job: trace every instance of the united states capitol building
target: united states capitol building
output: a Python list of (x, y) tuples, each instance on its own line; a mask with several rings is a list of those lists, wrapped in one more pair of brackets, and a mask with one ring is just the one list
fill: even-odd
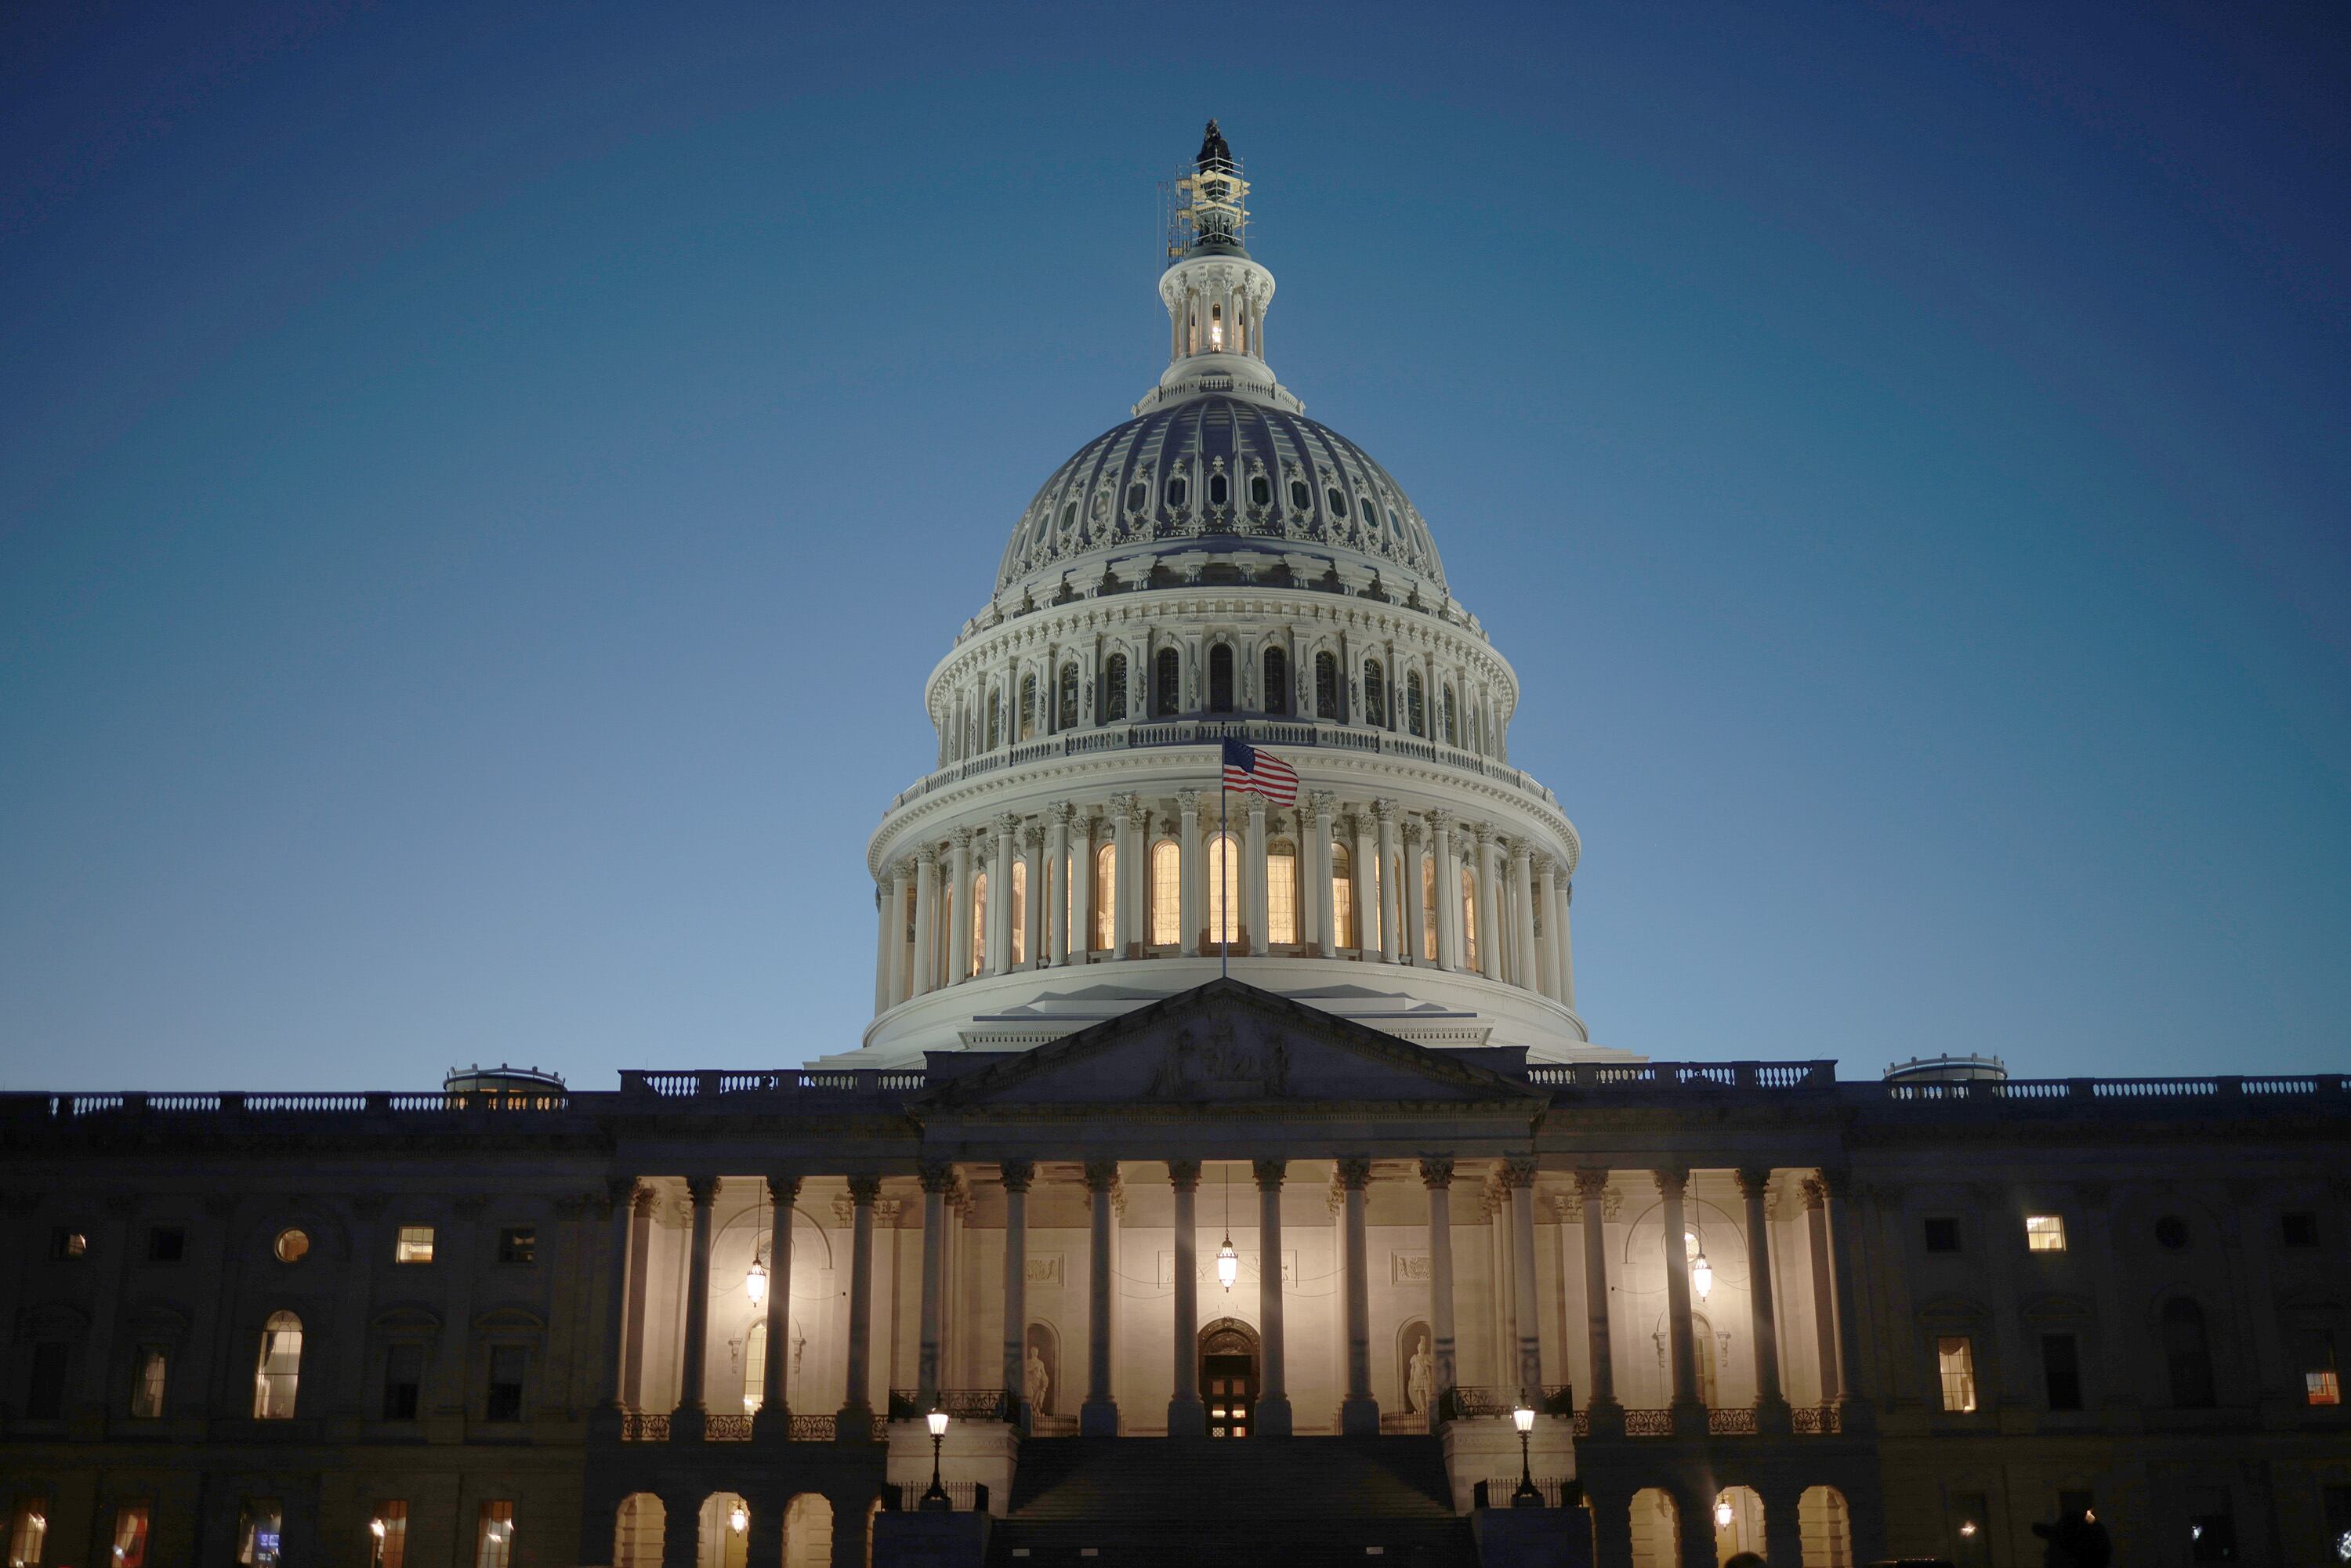
[[(1248, 183), (1215, 125), (1188, 172), (1161, 296), (1169, 363), (1125, 419), (1077, 449), (1013, 521), (994, 583), (925, 685), (935, 764), (888, 803), (871, 839), (873, 1018), (861, 1040), (778, 1040), (789, 1066), (643, 1071), (595, 1089), (502, 1068), (413, 1092), (0, 1094), (0, 1512), (10, 1563), (168, 1568), (727, 1568), (910, 1563), (1297, 1563), (1716, 1564), (1738, 1550), (1820, 1568), (1902, 1555), (1991, 1566), (2040, 1562), (2030, 1521), (2092, 1507), (2129, 1563), (2331, 1563), (2351, 1521), (2351, 1439), (2337, 1371), (2351, 1333), (2351, 1096), (2343, 1075), (2034, 1081), (1993, 1062), (1657, 1061), (1594, 1042), (1577, 1008), (1572, 915), (1580, 838), (1554, 792), (1509, 760), (1521, 679), (1446, 572), (1430, 519), (1376, 460), (1308, 414), (1270, 367), (1273, 275), (1246, 248)], [(1219, 793), (1228, 738), (1293, 768), (1295, 793)], [(2255, 1040), (2212, 1065), (2258, 1068)]]

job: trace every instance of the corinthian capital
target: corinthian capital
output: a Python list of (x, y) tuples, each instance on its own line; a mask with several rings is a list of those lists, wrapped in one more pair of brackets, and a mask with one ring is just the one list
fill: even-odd
[(1075, 818), (1077, 811), (1076, 804), (1069, 800), (1052, 802), (1047, 809), (1049, 816), (1059, 823), (1066, 830)]
[(1196, 818), (1202, 791), (1196, 789), (1189, 788), (1177, 791), (1178, 810), (1186, 816)]
[(1494, 843), (1499, 836), (1497, 827), (1491, 821), (1480, 821), (1468, 826), (1468, 830), (1473, 835), (1478, 847), (1482, 850)]
[(999, 837), (1010, 838), (1017, 834), (1022, 820), (1018, 814), (1008, 812), (998, 816), (995, 821)]
[(1399, 810), (1398, 802), (1392, 799), (1375, 799), (1370, 802), (1370, 809), (1376, 823), (1384, 827), (1394, 820)]

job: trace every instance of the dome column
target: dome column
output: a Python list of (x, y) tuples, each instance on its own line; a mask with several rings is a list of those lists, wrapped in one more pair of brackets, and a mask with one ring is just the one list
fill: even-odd
[(1396, 803), (1391, 800), (1374, 800), (1370, 805), (1376, 825), (1380, 911), (1380, 959), (1391, 965), (1398, 961), (1401, 927), (1400, 869), (1395, 820)]
[(1074, 811), (1071, 802), (1055, 802), (1048, 810), (1045, 834), (1045, 862), (1046, 879), (1044, 914), (1048, 935), (1047, 956), (1052, 967), (1064, 967), (1070, 960), (1070, 822)]
[(1241, 933), (1240, 950), (1246, 954), (1264, 954), (1270, 915), (1268, 877), (1269, 860), (1266, 800), (1263, 796), (1252, 793), (1248, 798), (1242, 871), (1248, 923)]
[(1297, 934), (1300, 944), (1315, 956), (1327, 956), (1327, 944), (1322, 939), (1321, 913), (1328, 902), (1327, 841), (1323, 814), (1319, 808), (1320, 795), (1316, 792), (1301, 792), (1295, 806), (1298, 822), (1300, 873)]
[(1557, 887), (1555, 900), (1555, 938), (1557, 952), (1558, 999), (1572, 1011), (1575, 1006), (1574, 982), (1570, 917), (1573, 891), (1572, 880), (1562, 880)]
[(1499, 849), (1494, 841), (1496, 832), (1491, 823), (1478, 823), (1472, 830), (1475, 841), (1479, 969), (1488, 978), (1500, 980), (1502, 973), (1497, 896), (1499, 890)]
[(1452, 822), (1445, 813), (1432, 813), (1430, 823), (1437, 888), (1436, 909), (1436, 962), (1438, 968), (1448, 972), (1457, 968), (1459, 947), (1459, 881), (1458, 869), (1451, 835)]
[(1360, 810), (1352, 815), (1351, 877), (1356, 925), (1355, 950), (1364, 958), (1375, 957), (1379, 946), (1374, 928), (1378, 916), (1376, 841), (1373, 821), (1368, 812)]
[(916, 898), (913, 970), (909, 996), (919, 997), (936, 988), (937, 878), (938, 851), (935, 845), (925, 845), (916, 855)]
[(907, 900), (910, 878), (909, 862), (903, 858), (891, 868), (887, 892), (890, 925), (889, 953), (890, 967), (889, 1005), (894, 1006), (909, 998), (913, 963), (912, 934), (908, 928)]
[(1034, 821), (1029, 821), (1023, 829), (1021, 842), (1025, 850), (1026, 872), (1021, 925), (1020, 967), (1044, 968), (1044, 948), (1045, 870), (1043, 857), (1044, 831)]
[(877, 925), (874, 984), (874, 1011), (878, 1015), (891, 1006), (892, 969), (891, 933), (893, 925), (890, 880), (885, 874), (877, 883), (875, 893)]
[(1072, 808), (1070, 849), (1071, 903), (1069, 945), (1069, 962), (1080, 965), (1090, 963), (1094, 925), (1093, 895), (1096, 883), (1093, 838), (1096, 817), (1092, 808)]
[(1553, 894), (1554, 862), (1549, 854), (1538, 854), (1532, 860), (1531, 900), (1536, 922), (1541, 927), (1534, 939), (1536, 985), (1542, 995), (1558, 1000), (1557, 980), (1556, 903)]
[(1428, 925), (1430, 917), (1428, 901), (1424, 895), (1425, 873), (1422, 845), (1423, 827), (1418, 818), (1407, 815), (1401, 821), (1403, 869), (1399, 879), (1399, 897), (1404, 901), (1405, 961), (1416, 965), (1431, 961), (1434, 949)]
[(998, 818), (987, 912), (987, 972), (992, 975), (1005, 974), (1011, 966), (1012, 866), (1017, 853), (1016, 837), (1020, 822), (1017, 816), (1007, 812)]
[(948, 941), (949, 965), (946, 985), (962, 985), (971, 975), (972, 848), (975, 832), (969, 828), (956, 829), (952, 839), (951, 883), (948, 894)]
[(1510, 906), (1513, 933), (1513, 960), (1510, 976), (1512, 983), (1525, 988), (1536, 988), (1538, 972), (1534, 951), (1531, 848), (1522, 837), (1511, 841), (1510, 858)]
[(1180, 896), (1182, 952), (1186, 956), (1196, 956), (1202, 951), (1203, 911), (1201, 894), (1201, 867), (1204, 858), (1199, 821), (1200, 790), (1187, 788), (1178, 792), (1178, 839), (1181, 892)]
[(1134, 957), (1139, 941), (1137, 915), (1143, 882), (1140, 848), (1148, 814), (1138, 795), (1131, 793), (1118, 797), (1114, 801), (1113, 840), (1117, 846), (1113, 862), (1113, 946), (1114, 958)]

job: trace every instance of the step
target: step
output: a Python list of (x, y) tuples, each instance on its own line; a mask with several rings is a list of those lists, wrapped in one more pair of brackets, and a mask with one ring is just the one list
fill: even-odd
[(1008, 1511), (1013, 1520), (1188, 1521), (1198, 1517), (1202, 1498), (1215, 1499), (1218, 1515), (1228, 1520), (1396, 1519), (1444, 1521), (1453, 1519), (1440, 1447), (1426, 1437), (1253, 1439), (1233, 1442), (1155, 1439), (1034, 1439), (1022, 1445)]
[(1204, 1511), (1189, 1521), (1154, 1523), (1005, 1521), (992, 1531), (988, 1568), (1478, 1568), (1474, 1541), (1467, 1521), (1318, 1521), (1289, 1523), (1238, 1521), (1213, 1512), (1213, 1499), (1196, 1500)]

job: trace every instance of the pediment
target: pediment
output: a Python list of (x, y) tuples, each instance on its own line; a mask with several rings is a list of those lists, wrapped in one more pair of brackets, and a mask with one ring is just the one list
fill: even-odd
[(1447, 1105), (1529, 1113), (1548, 1104), (1547, 1092), (1445, 1052), (1431, 1050), (1238, 981), (1221, 978), (938, 1084), (914, 1102), (915, 1113), (1088, 1105), (1301, 1106), (1318, 1103)]

